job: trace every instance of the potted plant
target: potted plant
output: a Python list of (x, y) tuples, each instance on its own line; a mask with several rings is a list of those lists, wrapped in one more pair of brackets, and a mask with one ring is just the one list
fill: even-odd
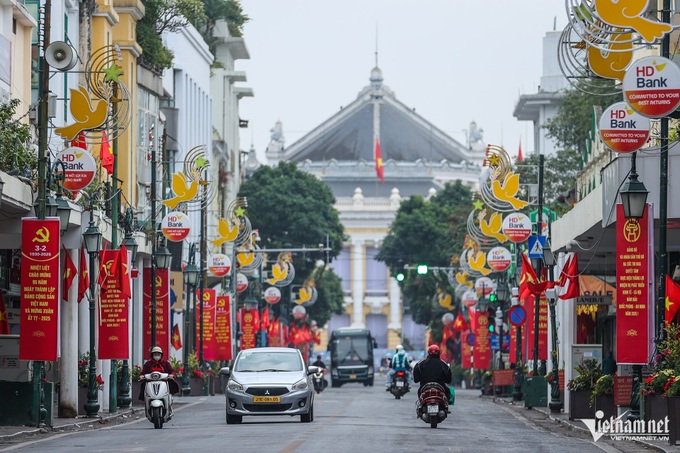
[(84, 354), (80, 355), (78, 363), (78, 415), (86, 415), (84, 407), (87, 400), (87, 396), (89, 380), (89, 352)]
[(664, 388), (664, 395), (667, 400), (669, 435), (669, 442), (671, 445), (675, 445), (680, 434), (680, 375), (673, 375), (667, 381)]
[(668, 404), (664, 396), (666, 383), (673, 375), (673, 370), (667, 369), (663, 369), (655, 372), (650, 376), (643, 380), (640, 386), (640, 394), (643, 400), (644, 410), (644, 417), (645, 421), (654, 420), (664, 420), (668, 413)]
[(594, 406), (596, 411), (601, 410), (604, 414), (604, 420), (607, 420), (611, 417), (616, 417), (617, 413), (617, 409), (614, 400), (614, 376), (610, 374), (606, 374), (598, 378), (593, 388), (590, 399), (590, 406)]
[(602, 375), (602, 371), (601, 364), (595, 359), (586, 359), (579, 365), (574, 368), (578, 374), (566, 384), (570, 393), (569, 416), (570, 420), (580, 419), (595, 418), (595, 407), (590, 405), (590, 398), (596, 382)]
[(142, 384), (143, 384), (140, 379), (142, 368), (137, 365), (132, 365), (129, 369), (130, 376), (131, 382), (131, 397), (133, 406), (142, 406), (144, 402), (139, 400), (139, 395), (141, 394)]
[(195, 351), (188, 355), (188, 359), (187, 363), (184, 367), (184, 372), (188, 373), (189, 377), (190, 391), (190, 396), (202, 396), (204, 393), (203, 389), (204, 385), (204, 375), (200, 368), (198, 357)]

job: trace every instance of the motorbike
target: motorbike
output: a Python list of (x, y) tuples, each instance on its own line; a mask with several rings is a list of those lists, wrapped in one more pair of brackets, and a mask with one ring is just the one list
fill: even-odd
[(394, 376), (390, 389), (390, 391), (396, 399), (399, 399), (409, 391), (409, 386), (405, 371), (397, 371)]
[(317, 394), (321, 393), (327, 385), (327, 383), (324, 377), (325, 369), (319, 366), (317, 372), (313, 374), (313, 381), (314, 389)]
[(169, 374), (157, 372), (152, 372), (143, 376), (146, 383), (144, 391), (145, 415), (148, 420), (153, 423), (155, 429), (161, 429), (164, 423), (170, 421), (172, 414), (172, 397), (169, 390), (168, 380)]
[(417, 417), (429, 424), (431, 428), (436, 428), (439, 423), (446, 419), (448, 412), (448, 400), (445, 390), (440, 384), (434, 383), (428, 383), (423, 386), (416, 404), (416, 413)]

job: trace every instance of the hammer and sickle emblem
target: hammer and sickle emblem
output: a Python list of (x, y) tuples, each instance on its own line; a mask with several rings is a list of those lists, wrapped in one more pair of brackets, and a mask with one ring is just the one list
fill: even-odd
[(32, 240), (32, 242), (37, 242), (42, 243), (49, 242), (50, 237), (50, 233), (48, 229), (46, 227), (42, 227), (36, 231), (35, 236)]
[(111, 275), (111, 271), (114, 261), (115, 260), (110, 260), (106, 262), (104, 266), (106, 271), (107, 276), (108, 275)]
[(222, 307), (226, 306), (226, 301), (224, 300), (220, 300), (217, 302), (217, 306)]
[(163, 282), (162, 279), (162, 277), (158, 276), (157, 275), (155, 285), (157, 286), (161, 286)]

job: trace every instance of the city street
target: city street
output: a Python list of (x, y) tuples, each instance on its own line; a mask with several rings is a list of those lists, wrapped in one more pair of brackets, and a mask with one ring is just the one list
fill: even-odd
[(315, 420), (311, 423), (300, 423), (299, 417), (245, 417), (241, 425), (225, 425), (225, 402), (222, 395), (188, 399), (189, 403), (177, 402), (175, 418), (161, 430), (155, 430), (139, 411), (133, 414), (134, 421), (95, 429), (84, 429), (80, 431), (4, 441), (0, 445), (0, 451), (64, 452), (71, 451), (113, 452), (182, 451), (289, 452), (411, 452), (415, 451), (460, 452), (492, 451), (509, 452), (630, 452), (651, 451), (631, 442), (618, 442), (602, 439), (594, 443), (588, 433), (554, 422), (537, 410), (529, 410), (485, 397), (481, 398), (478, 390), (458, 390), (456, 402), (448, 419), (435, 429), (414, 417), (415, 391), (397, 400), (380, 385), (365, 387), (358, 385), (346, 385), (340, 388), (329, 388), (317, 397), (315, 404)]

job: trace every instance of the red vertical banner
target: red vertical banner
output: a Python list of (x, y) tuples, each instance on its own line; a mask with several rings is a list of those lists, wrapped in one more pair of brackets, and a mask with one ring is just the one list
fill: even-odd
[(59, 292), (60, 269), (60, 222), (58, 218), (41, 219), (31, 219), (23, 218), (22, 224), (21, 294), (20, 299), (21, 310), (20, 321), (20, 360), (57, 361), (58, 327), (59, 321), (58, 317), (60, 290)]
[(516, 336), (517, 327), (512, 326), (508, 329), (510, 330), (510, 334), (509, 357), (509, 362), (512, 364), (516, 364), (516, 354), (517, 346), (516, 342), (517, 334)]
[[(527, 360), (534, 360), (534, 348), (535, 342), (534, 337), (536, 329), (535, 320), (535, 300), (538, 296), (532, 296), (526, 297), (524, 306), (527, 314), (525, 326), (523, 330), (527, 334), (523, 335), (524, 339), (525, 349)], [(548, 303), (544, 293), (540, 293), (539, 315), (538, 336), (538, 360), (548, 360), (548, 349), (547, 345), (548, 341)]]
[[(217, 297), (215, 289), (203, 289), (203, 302), (196, 304), (196, 325), (195, 329), (196, 335), (196, 342), (199, 352), (202, 345), (203, 356), (204, 360), (210, 361), (215, 360), (215, 327), (216, 299)], [(196, 291), (196, 300), (200, 300), (200, 289)], [(202, 333), (202, 343), (201, 342), (201, 331)]]
[(462, 368), (472, 368), (472, 346), (469, 344), (468, 339), (469, 330), (461, 332), (461, 364)]
[(653, 284), (653, 245), (649, 232), (652, 228), (653, 216), (650, 205), (646, 206), (643, 217), (639, 219), (625, 219), (622, 204), (617, 204), (616, 239), (616, 293), (617, 297), (616, 316), (616, 336), (617, 364), (645, 364), (649, 362), (653, 345), (652, 311), (653, 303), (653, 294), (649, 290), (649, 285)]
[(258, 316), (256, 316), (258, 309), (249, 309), (251, 310), (241, 309), (241, 330), (243, 334), (241, 338), (241, 345), (240, 350), (243, 350), (256, 347), (256, 333), (259, 329), (259, 325), (257, 325)]
[(156, 269), (156, 277), (155, 282), (151, 282), (151, 268), (143, 268), (143, 307), (144, 319), (143, 352), (146, 357), (151, 348), (151, 330), (152, 326), (151, 313), (151, 295), (152, 287), (156, 295), (156, 316), (155, 323), (156, 345), (162, 347), (167, 356), (170, 343), (170, 328), (169, 321), (170, 315), (169, 292), (170, 286), (169, 269)]
[(473, 365), (475, 369), (488, 369), (490, 366), (491, 354), (490, 341), (489, 322), (488, 311), (475, 310), (473, 314), (474, 318), (474, 332), (475, 336), (474, 345), (472, 349), (473, 355)]
[(119, 261), (120, 250), (106, 250), (100, 253), (101, 270), (99, 271), (107, 274), (100, 289), (100, 303), (98, 331), (99, 335), (98, 359), (128, 359), (129, 353), (128, 322), (128, 296), (122, 293), (120, 284), (121, 276), (116, 273), (115, 264)]
[(230, 338), (231, 328), (230, 312), (231, 296), (229, 295), (222, 296), (217, 296), (217, 299), (215, 313), (215, 355), (214, 360), (231, 360), (232, 356), (231, 337)]

